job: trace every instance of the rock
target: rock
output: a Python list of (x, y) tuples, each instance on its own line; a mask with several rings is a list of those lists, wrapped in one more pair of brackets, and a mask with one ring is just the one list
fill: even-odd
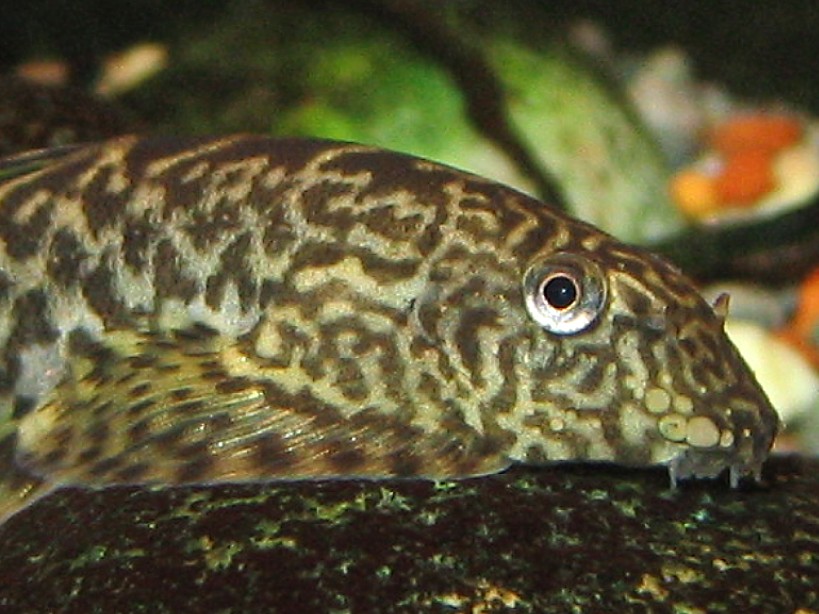
[(118, 488), (98, 491), (60, 490), (0, 526), (0, 607), (1, 611), (50, 612), (237, 612), (260, 611), (347, 612), (646, 611), (751, 611), (790, 612), (819, 606), (819, 461), (779, 457), (767, 464), (764, 484), (730, 491), (725, 481), (687, 483), (673, 492), (663, 470), (631, 470), (603, 465), (570, 465), (539, 469), (517, 469), (499, 475), (454, 482), (395, 481), (335, 481), (172, 489)]

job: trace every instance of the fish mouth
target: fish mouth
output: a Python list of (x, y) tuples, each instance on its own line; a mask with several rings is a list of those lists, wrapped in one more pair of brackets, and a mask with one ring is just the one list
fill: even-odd
[[(716, 478), (728, 469), (731, 487), (736, 489), (744, 477), (751, 477), (755, 483), (761, 482), (762, 466), (768, 457), (781, 423), (777, 413), (761, 389), (750, 392), (746, 389), (739, 399), (725, 405), (724, 415), (730, 416), (730, 427), (722, 431), (731, 435), (728, 441), (724, 436), (715, 445), (699, 445), (695, 437), (683, 451), (667, 462), (672, 486), (676, 487), (679, 481), (691, 478)], [(703, 422), (708, 423), (709, 419), (702, 416)]]
[(752, 462), (748, 462), (728, 452), (720, 450), (703, 450), (695, 448), (688, 448), (670, 460), (668, 466), (671, 488), (678, 488), (680, 481), (691, 479), (718, 478), (725, 470), (729, 470), (729, 477), (731, 488), (738, 489), (743, 477), (749, 476), (757, 483), (761, 481), (761, 471), (764, 458)]

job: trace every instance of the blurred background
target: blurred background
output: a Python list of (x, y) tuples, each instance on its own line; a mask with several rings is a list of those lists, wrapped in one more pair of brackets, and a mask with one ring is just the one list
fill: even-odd
[(728, 330), (786, 421), (777, 449), (815, 454), (819, 449), (819, 131), (816, 119), (819, 109), (819, 6), (814, 2), (695, 1), (673, 6), (664, 3), (520, 0), (511, 6), (488, 0), (369, 0), (290, 2), (271, 0), (114, 3), (98, 1), (32, 0), (3, 8), (0, 31), (0, 154), (133, 132), (188, 135), (239, 132), (318, 136), (371, 143), (431, 158), (511, 184), (595, 224), (626, 241), (646, 245), (666, 255), (698, 281), (711, 299), (726, 291), (732, 295)]

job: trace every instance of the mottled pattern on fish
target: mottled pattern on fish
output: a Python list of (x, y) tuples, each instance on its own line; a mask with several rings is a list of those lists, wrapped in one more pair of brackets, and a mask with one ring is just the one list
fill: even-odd
[(235, 137), (218, 140), (170, 140), (127, 138), (45, 156), (28, 167), (17, 162), (0, 166), (0, 246), (0, 515), (8, 516), (58, 485), (173, 484), (344, 476), (459, 477), (500, 471), (513, 462), (601, 459), (631, 465), (670, 464), (672, 479), (716, 475), (728, 467), (734, 485), (742, 475), (758, 475), (776, 432), (777, 416), (723, 331), (722, 320), (675, 268), (513, 190), (440, 165), (368, 147), (317, 141)]

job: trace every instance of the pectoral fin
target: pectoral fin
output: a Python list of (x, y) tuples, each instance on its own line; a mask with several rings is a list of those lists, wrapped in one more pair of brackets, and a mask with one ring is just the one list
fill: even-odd
[(16, 433), (7, 428), (5, 433), (0, 436), (0, 525), (13, 515), (31, 505), (54, 489), (55, 485), (40, 477), (32, 474), (15, 463), (15, 455), (17, 439)]
[[(101, 342), (76, 333), (71, 342), (72, 375), (53, 391), (46, 403), (25, 417), (19, 425), (16, 460), (19, 466), (53, 484), (82, 484), (94, 486), (143, 483), (180, 484), (296, 479), (313, 477), (417, 475), (429, 477), (451, 477), (496, 472), (509, 465), (492, 443), (464, 426), (428, 433), (397, 416), (384, 413), (377, 408), (340, 408), (323, 402), (306, 387), (289, 393), (277, 381), (275, 368), (260, 366), (257, 378), (247, 364), (255, 359), (240, 353), (235, 342), (200, 326), (168, 335), (127, 330), (109, 333)], [(242, 363), (241, 376), (233, 366)]]

